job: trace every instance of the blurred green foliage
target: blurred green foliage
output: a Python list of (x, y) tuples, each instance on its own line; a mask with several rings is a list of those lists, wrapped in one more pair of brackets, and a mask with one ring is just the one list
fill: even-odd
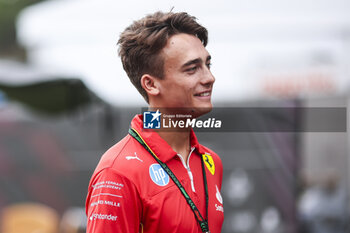
[(19, 45), (17, 41), (16, 26), (16, 20), (18, 15), (22, 9), (33, 4), (44, 1), (46, 0), (0, 0), (0, 57), (14, 57), (18, 59), (25, 59), (25, 52), (23, 48)]
[(80, 79), (69, 78), (58, 78), (56, 79), (35, 83), (25, 84), (17, 86), (12, 86), (4, 83), (0, 83), (0, 91), (5, 94), (6, 98), (17, 101), (38, 112), (48, 115), (57, 115), (75, 110), (82, 106), (95, 102), (102, 102), (94, 93), (90, 91)]

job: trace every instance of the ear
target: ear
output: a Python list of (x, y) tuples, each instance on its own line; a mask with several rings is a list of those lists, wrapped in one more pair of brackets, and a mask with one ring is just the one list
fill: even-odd
[(145, 91), (146, 91), (149, 96), (155, 96), (159, 94), (159, 89), (158, 80), (157, 78), (153, 76), (148, 74), (144, 74), (141, 78), (141, 85)]

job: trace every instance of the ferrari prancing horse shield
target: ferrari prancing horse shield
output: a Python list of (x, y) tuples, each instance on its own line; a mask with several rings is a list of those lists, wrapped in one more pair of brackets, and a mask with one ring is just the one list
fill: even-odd
[(207, 153), (205, 153), (201, 156), (203, 156), (203, 160), (206, 166), (212, 175), (216, 174), (215, 173), (215, 165), (213, 159), (211, 155)]

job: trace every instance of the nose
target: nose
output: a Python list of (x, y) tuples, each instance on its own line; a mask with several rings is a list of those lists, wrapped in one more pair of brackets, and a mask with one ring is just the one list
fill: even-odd
[(204, 70), (203, 77), (201, 80), (202, 85), (210, 87), (211, 86), (212, 86), (215, 81), (215, 78), (212, 73), (210, 69), (206, 67)]

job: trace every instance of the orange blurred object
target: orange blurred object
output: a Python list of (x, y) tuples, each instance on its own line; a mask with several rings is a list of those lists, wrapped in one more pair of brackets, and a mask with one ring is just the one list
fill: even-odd
[(1, 233), (58, 233), (59, 216), (57, 212), (52, 208), (42, 204), (36, 203), (22, 203), (10, 205), (2, 210), (0, 222), (1, 229)]

